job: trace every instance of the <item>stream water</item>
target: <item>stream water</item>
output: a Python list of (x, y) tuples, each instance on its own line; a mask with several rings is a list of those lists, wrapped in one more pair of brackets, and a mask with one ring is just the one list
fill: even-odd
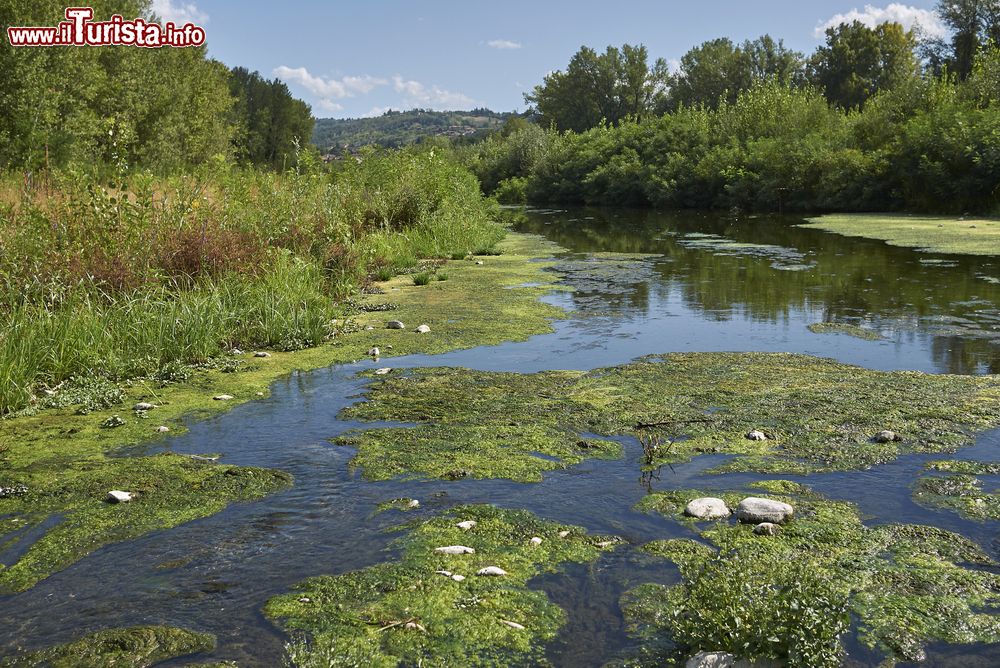
[[(691, 535), (689, 528), (667, 519), (630, 510), (650, 490), (689, 486), (738, 488), (756, 478), (745, 474), (717, 476), (702, 473), (721, 460), (710, 454), (651, 475), (641, 475), (639, 445), (624, 438), (625, 457), (617, 461), (590, 461), (549, 475), (538, 485), (499, 481), (365, 481), (347, 465), (354, 451), (330, 444), (330, 439), (361, 424), (337, 419), (340, 410), (361, 398), (368, 382), (355, 374), (373, 365), (366, 362), (294, 374), (275, 383), (269, 397), (190, 425), (188, 433), (158, 442), (155, 448), (184, 453), (220, 452), (225, 462), (283, 469), (295, 475), (296, 486), (255, 503), (237, 504), (212, 517), (102, 549), (22, 594), (0, 598), (0, 656), (17, 646), (40, 647), (103, 628), (150, 623), (180, 626), (217, 634), (218, 650), (195, 660), (236, 660), (240, 666), (280, 666), (286, 638), (259, 613), (264, 601), (308, 576), (341, 573), (393, 558), (389, 528), (401, 521), (398, 512), (375, 513), (377, 503), (400, 496), (421, 499), (421, 509), (405, 517), (433, 514), (458, 503), (488, 503), (530, 510), (546, 518), (624, 537), (630, 545), (603, 556), (596, 564), (572, 567), (532, 582), (568, 611), (569, 622), (548, 653), (558, 666), (598, 666), (630, 648), (617, 601), (622, 592), (643, 581), (676, 582), (675, 568), (643, 557), (635, 547), (648, 540)], [(561, 258), (576, 292), (552, 294), (547, 300), (575, 311), (551, 333), (522, 342), (432, 356), (392, 358), (392, 367), (459, 366), (488, 370), (588, 369), (622, 363), (646, 354), (679, 351), (781, 351), (807, 353), (876, 369), (972, 374), (1000, 372), (1000, 260), (923, 253), (797, 227), (802, 220), (609, 210), (534, 210), (517, 216), (520, 230), (541, 234), (571, 251)], [(809, 476), (807, 483), (827, 496), (856, 502), (869, 523), (904, 521), (935, 525), (966, 535), (1000, 558), (998, 523), (966, 521), (953, 512), (929, 510), (911, 502), (910, 489), (928, 456), (912, 455), (868, 471)], [(925, 665), (999, 665), (1000, 646), (931, 646)], [(813, 334), (807, 326), (824, 320), (853, 324), (877, 331), (885, 338), (873, 342), (842, 334)], [(999, 431), (984, 434), (957, 458), (1000, 459)], [(847, 639), (851, 665), (876, 665), (881, 658)], [(619, 271), (608, 253), (645, 253), (643, 260)]]

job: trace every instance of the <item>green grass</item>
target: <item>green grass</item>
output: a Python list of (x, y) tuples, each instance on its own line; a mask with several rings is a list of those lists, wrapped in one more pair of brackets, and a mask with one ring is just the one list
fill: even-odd
[(943, 253), (994, 256), (1000, 255), (1000, 220), (996, 219), (869, 214), (835, 214), (812, 219), (804, 227), (811, 227), (847, 236), (884, 240), (890, 245), (908, 247), (931, 252)]
[(417, 286), (426, 286), (432, 281), (433, 275), (428, 272), (423, 272), (412, 275), (413, 284)]

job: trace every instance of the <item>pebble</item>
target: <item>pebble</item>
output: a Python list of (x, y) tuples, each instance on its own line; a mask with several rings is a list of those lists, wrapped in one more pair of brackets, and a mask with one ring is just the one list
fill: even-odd
[(213, 397), (213, 400), (220, 401), (226, 401), (231, 400), (234, 398), (232, 395), (226, 394), (221, 394)]
[(387, 323), (386, 327), (389, 329), (393, 329), (400, 330), (405, 329), (405, 326), (403, 322), (396, 320), (392, 320)]
[(258, 351), (254, 352), (254, 357), (261, 358), (267, 358), (271, 357), (271, 353), (264, 351)]
[(703, 497), (694, 499), (687, 504), (684, 511), (685, 515), (699, 519), (709, 520), (729, 517), (731, 511), (722, 499), (713, 497)]
[(570, 535), (570, 531), (568, 530), (564, 530), (557, 533), (560, 538), (565, 538), (569, 536)]
[(380, 355), (381, 350), (377, 347), (372, 347), (367, 353), (370, 357), (378, 358)]
[(478, 265), (484, 265), (484, 262), (482, 261), (476, 261), (475, 264)]
[(407, 504), (408, 509), (409, 508), (417, 508), (421, 505), (420, 504), (419, 500), (413, 499), (411, 499)]
[(435, 552), (443, 554), (455, 555), (470, 554), (474, 554), (476, 549), (460, 545), (454, 545), (452, 546), (447, 546), (435, 548)]
[(514, 629), (519, 630), (525, 630), (524, 626), (518, 623), (512, 621), (504, 620), (499, 620), (504, 624)]
[(476, 575), (479, 576), (496, 577), (509, 575), (506, 571), (499, 567), (495, 566), (489, 566), (484, 568), (477, 571)]
[(531, 544), (536, 546), (541, 545), (543, 541), (542, 538), (538, 537), (533, 537), (529, 540)]
[(375, 329), (374, 326), (370, 325), (366, 325), (364, 329), (366, 331), (372, 331)]
[(298, 599), (298, 602), (303, 603), (310, 603), (311, 599), (307, 597), (302, 597)]
[(109, 503), (121, 503), (130, 502), (132, 499), (132, 494), (128, 492), (117, 490), (113, 490), (107, 493), (106, 500)]
[(422, 324), (417, 327), (415, 331), (418, 333), (428, 333), (431, 331), (429, 326), (425, 324)]
[(265, 393), (261, 391), (257, 391), (259, 392), (256, 392), (256, 396), (261, 397), (265, 396)]
[(170, 431), (170, 428), (166, 426), (162, 425), (157, 427), (156, 426), (155, 432), (162, 433), (166, 433)]
[(393, 370), (390, 368), (378, 368), (380, 369), (376, 369), (374, 373), (377, 375), (385, 375), (391, 372)]
[(469, 530), (477, 525), (477, 522), (472, 520), (467, 520), (457, 523), (455, 526), (464, 530)]
[(449, 571), (445, 570), (436, 570), (435, 573), (443, 576), (451, 578), (453, 574)]
[(421, 624), (414, 621), (408, 621), (404, 626), (405, 629), (414, 630), (426, 631), (426, 628)]
[(886, 443), (901, 440), (899, 436), (893, 431), (889, 430), (883, 430), (876, 435), (874, 440), (879, 443)]
[(133, 405), (133, 410), (138, 411), (148, 411), (157, 407), (153, 404), (148, 402), (140, 402)]
[(754, 441), (763, 441), (767, 440), (767, 436), (764, 432), (754, 429), (756, 430), (752, 430), (746, 434), (746, 439)]
[(776, 524), (768, 522), (764, 522), (754, 526), (753, 533), (757, 535), (768, 536), (774, 536), (778, 534), (781, 528)]
[(452, 580), (457, 582), (461, 582), (465, 580), (466, 578), (465, 576), (458, 574), (453, 574), (451, 577)]

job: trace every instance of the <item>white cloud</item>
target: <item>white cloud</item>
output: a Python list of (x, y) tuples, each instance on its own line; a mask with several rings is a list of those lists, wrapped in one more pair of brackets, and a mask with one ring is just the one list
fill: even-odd
[(207, 14), (199, 9), (194, 3), (185, 3), (174, 0), (152, 0), (150, 8), (164, 23), (168, 22), (172, 22), (178, 25), (182, 25), (189, 22), (197, 24), (204, 24), (208, 22), (209, 18)]
[(328, 112), (336, 112), (341, 111), (344, 109), (343, 105), (339, 104), (328, 99), (321, 99), (318, 104), (318, 107), (322, 110)]
[(889, 22), (899, 23), (907, 29), (919, 27), (923, 34), (929, 37), (944, 37), (947, 33), (946, 27), (932, 10), (923, 9), (898, 3), (892, 3), (883, 8), (870, 5), (866, 5), (863, 11), (856, 8), (848, 12), (836, 15), (818, 25), (814, 32), (815, 38), (823, 38), (825, 33), (826, 29), (836, 27), (843, 23), (858, 21), (870, 27), (874, 27), (882, 23)]
[(297, 83), (319, 97), (326, 99), (340, 99), (368, 93), (378, 86), (388, 84), (386, 80), (370, 76), (346, 76), (339, 79), (326, 78), (312, 74), (304, 67), (292, 68), (283, 65), (273, 69), (273, 74), (284, 81)]
[(495, 39), (487, 42), (487, 45), (492, 48), (502, 50), (514, 50), (522, 48), (522, 44), (514, 41), (502, 39)]
[(404, 106), (427, 108), (441, 110), (452, 110), (472, 107), (474, 102), (471, 98), (461, 93), (445, 90), (435, 85), (430, 87), (413, 80), (404, 80), (401, 76), (397, 75), (392, 78), (395, 91), (404, 95)]
[(371, 118), (381, 116), (388, 111), (392, 111), (392, 107), (383, 107), (375, 106), (366, 113), (361, 116), (364, 118)]

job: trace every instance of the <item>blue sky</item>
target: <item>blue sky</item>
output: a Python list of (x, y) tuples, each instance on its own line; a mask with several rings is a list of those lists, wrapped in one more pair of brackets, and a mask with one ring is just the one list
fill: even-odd
[(739, 41), (768, 33), (795, 49), (809, 53), (821, 42), (822, 25), (845, 18), (860, 18), (870, 23), (893, 19), (906, 23), (920, 22), (928, 33), (942, 30), (931, 12), (935, 0), (867, 5), (847, 0), (700, 0), (696, 2), (641, 1), (595, 2), (588, 0), (478, 2), (371, 0), (366, 2), (322, 1), (278, 2), (259, 0), (153, 0), (154, 10), (172, 19), (194, 19), (206, 27), (210, 55), (231, 66), (241, 65), (287, 82), (293, 93), (311, 104), (316, 117), (351, 117), (376, 115), (387, 109), (429, 108), (450, 109), (486, 106), (496, 110), (524, 109), (523, 96), (549, 71), (563, 68), (581, 44), (603, 49), (607, 44), (640, 43), (647, 45), (651, 56), (676, 61), (692, 46), (723, 35)]

